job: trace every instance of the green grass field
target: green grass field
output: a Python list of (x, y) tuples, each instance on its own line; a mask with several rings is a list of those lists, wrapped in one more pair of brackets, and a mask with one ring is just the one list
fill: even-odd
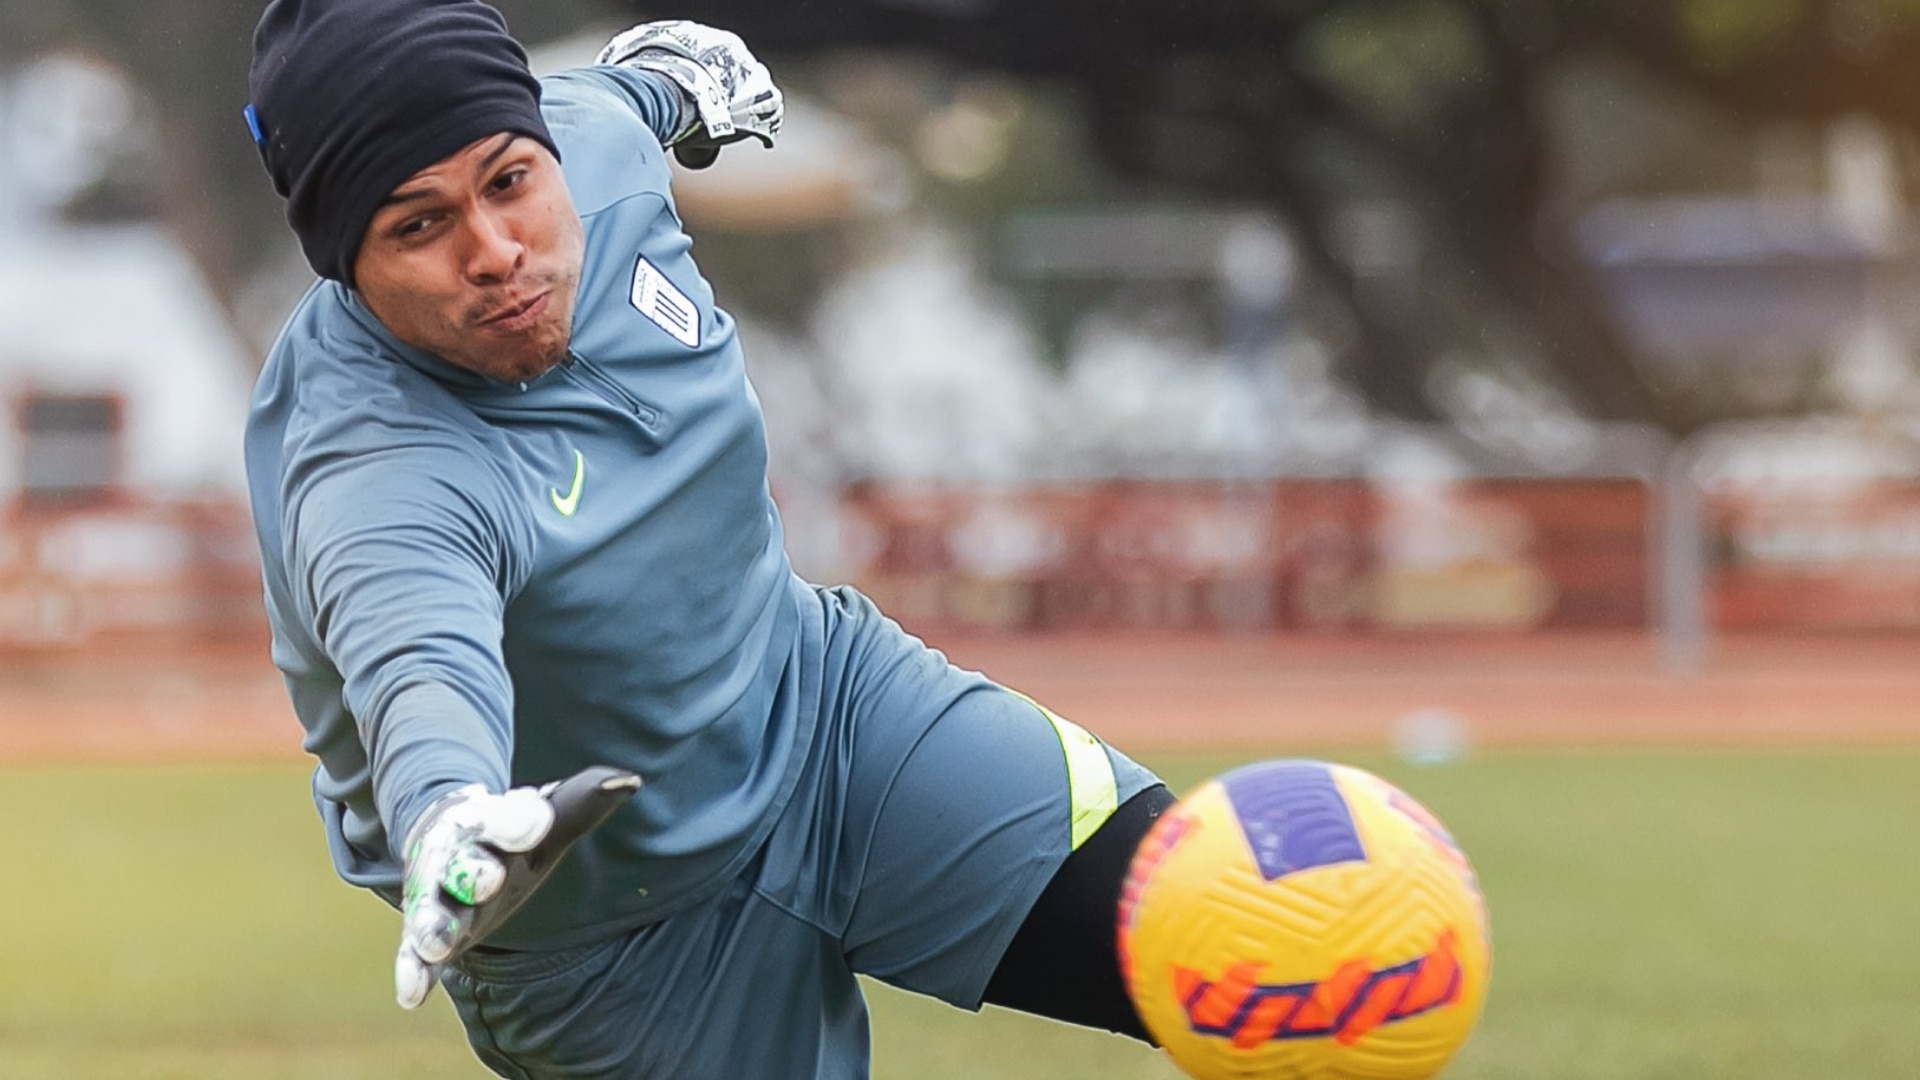
[[(1475, 860), (1492, 907), (1496, 969), (1486, 1018), (1447, 1080), (1912, 1078), (1920, 1075), (1920, 1044), (1909, 1034), (1920, 1011), (1920, 850), (1920, 749), (1835, 752), (1501, 752), (1427, 770), (1347, 756), (1394, 779), (1444, 817)], [(0, 952), (0, 1077), (6, 1080), (316, 1078), (399, 1080), (487, 1075), (470, 1057), (442, 994), (420, 1014), (404, 1014), (390, 1002), (391, 913), (332, 877), (305, 791), (305, 768), (285, 767), (0, 770), (0, 821), (10, 822)], [(893, 1080), (1167, 1080), (1177, 1074), (1156, 1055), (1122, 1040), (994, 1011), (980, 1017), (875, 987), (876, 1075)], [(1232, 762), (1218, 759), (1154, 760), (1179, 789)]]

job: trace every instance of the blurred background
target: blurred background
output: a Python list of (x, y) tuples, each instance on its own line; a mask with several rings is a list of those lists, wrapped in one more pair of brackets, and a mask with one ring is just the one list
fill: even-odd
[[(1920, 305), (1920, 5), (1910, 0), (839, 0), (692, 0), (677, 9), (595, 0), (500, 1), (541, 71), (587, 62), (610, 34), (645, 18), (689, 17), (738, 31), (786, 88), (789, 117), (777, 151), (742, 145), (675, 183), (697, 258), (741, 330), (769, 426), (774, 484), (797, 569), (815, 581), (855, 581), (912, 631), (1140, 754), (1183, 785), (1253, 755), (1333, 754), (1380, 769), (1429, 802), (1479, 859), (1494, 911), (1497, 980), (1486, 1023), (1453, 1074), (1465, 1077), (1920, 1076), (1920, 1060), (1894, 1037), (1920, 1004), (1902, 898), (1920, 887), (1902, 857), (1920, 801)], [(477, 1075), (448, 1014), (424, 1023), (386, 1005), (387, 913), (331, 879), (305, 797), (299, 733), (269, 662), (238, 448), (251, 380), (286, 311), (311, 281), (241, 121), (253, 0), (0, 0), (0, 813), (33, 833), (33, 856), (0, 893), (0, 1076)], [(1005, 1016), (976, 1022), (878, 992), (880, 1076), (1171, 1076), (1153, 1056)], [(277, 934), (283, 904), (324, 912), (312, 932)]]

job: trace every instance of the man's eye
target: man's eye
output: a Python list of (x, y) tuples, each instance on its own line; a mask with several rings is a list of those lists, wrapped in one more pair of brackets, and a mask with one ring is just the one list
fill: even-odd
[(526, 169), (513, 169), (495, 178), (491, 186), (495, 192), (503, 192), (518, 186), (523, 180), (526, 174)]
[(404, 239), (414, 237), (424, 233), (432, 223), (432, 218), (423, 216), (407, 219), (394, 229), (394, 236)]

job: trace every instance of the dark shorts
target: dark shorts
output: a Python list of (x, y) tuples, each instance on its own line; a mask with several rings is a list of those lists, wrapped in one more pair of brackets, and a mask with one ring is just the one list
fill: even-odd
[(754, 862), (712, 903), (578, 949), (532, 953), (474, 952), (444, 979), (478, 1054), (487, 1065), (507, 1077), (671, 1078), (675, 1080), (838, 1080), (868, 1075), (867, 1013), (854, 975), (862, 974), (969, 1009), (977, 1008), (999, 958), (1056, 868), (1119, 804), (1157, 781), (1148, 771), (1028, 699), (948, 663), (849, 589), (821, 591), (826, 611), (822, 716), (799, 789)]

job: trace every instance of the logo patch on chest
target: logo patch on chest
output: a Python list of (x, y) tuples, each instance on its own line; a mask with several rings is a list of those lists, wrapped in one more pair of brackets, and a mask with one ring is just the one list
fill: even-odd
[(700, 314), (695, 304), (644, 256), (637, 261), (630, 294), (630, 302), (642, 314), (687, 347), (696, 347), (700, 339)]

